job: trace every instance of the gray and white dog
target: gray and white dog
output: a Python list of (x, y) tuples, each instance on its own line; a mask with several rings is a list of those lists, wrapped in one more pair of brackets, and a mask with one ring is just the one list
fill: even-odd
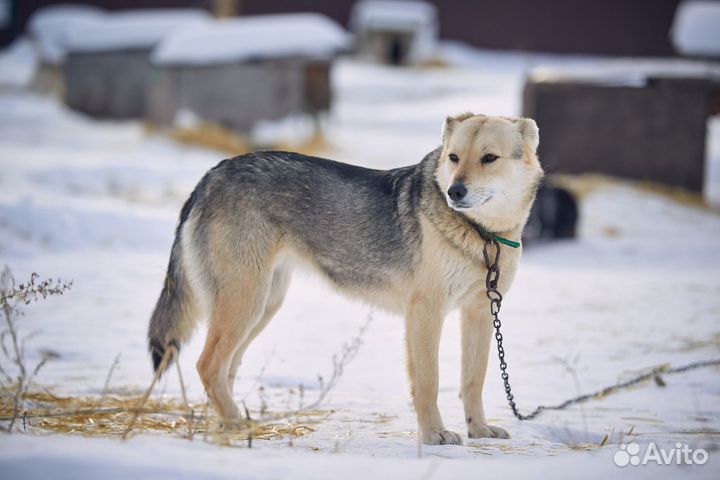
[[(492, 330), (485, 288), (486, 269), (482, 261), (483, 231), (519, 241), (543, 172), (535, 154), (539, 140), (536, 123), (529, 119), (484, 116), (468, 113), (446, 118), (441, 146), (415, 165), (386, 171), (373, 170), (294, 153), (258, 152), (222, 161), (204, 176), (182, 208), (164, 285), (149, 324), (149, 344), (156, 370), (170, 362), (163, 357), (189, 339), (199, 318), (209, 318), (207, 339), (196, 369), (217, 412), (228, 423), (240, 416), (232, 396), (234, 379), (246, 348), (278, 311), (287, 290), (293, 267), (299, 264), (314, 270), (340, 291), (394, 313), (405, 315), (407, 362), (413, 400), (423, 442), (430, 444), (461, 444), (461, 436), (445, 429), (438, 408), (438, 346), (444, 317), (451, 309), (460, 308), (462, 321), (462, 397), (469, 437), (509, 437), (504, 429), (488, 424), (481, 401)], [(499, 290), (506, 293), (514, 275), (520, 254), (519, 247), (502, 254)]]

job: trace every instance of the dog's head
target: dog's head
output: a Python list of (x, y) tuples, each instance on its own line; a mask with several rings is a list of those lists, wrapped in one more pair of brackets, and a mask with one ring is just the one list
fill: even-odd
[(536, 155), (539, 139), (538, 127), (533, 120), (524, 118), (496, 117), (468, 113), (448, 117), (443, 128), (443, 146), (436, 170), (436, 178), (450, 208), (463, 213), (493, 231), (504, 231), (512, 229), (525, 222), (543, 172)]

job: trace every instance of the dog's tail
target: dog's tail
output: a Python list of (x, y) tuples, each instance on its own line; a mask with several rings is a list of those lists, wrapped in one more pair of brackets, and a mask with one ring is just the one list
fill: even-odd
[[(188, 276), (183, 266), (183, 247), (182, 236), (183, 226), (187, 220), (196, 201), (197, 195), (197, 189), (191, 195), (182, 208), (172, 248), (164, 284), (149, 322), (148, 337), (149, 347), (155, 372), (162, 375), (175, 358), (182, 344), (189, 339), (194, 329), (198, 316), (197, 299), (188, 280)], [(167, 353), (168, 359), (162, 362)]]

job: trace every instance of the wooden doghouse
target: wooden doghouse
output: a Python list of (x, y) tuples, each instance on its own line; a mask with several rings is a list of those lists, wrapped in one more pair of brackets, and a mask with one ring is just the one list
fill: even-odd
[(705, 161), (706, 135), (706, 122), (711, 115), (720, 113), (720, 67), (697, 63), (675, 63), (663, 66), (652, 66), (644, 69), (639, 65), (623, 71), (605, 67), (594, 73), (577, 75), (562, 73), (535, 73), (526, 83), (524, 93), (524, 115), (535, 119), (541, 131), (539, 155), (547, 173), (598, 173), (633, 179), (648, 180), (702, 192)]
[(186, 10), (156, 10), (126, 11), (106, 15), (102, 18), (87, 25), (67, 32), (65, 42), (66, 56), (63, 68), (65, 84), (65, 102), (71, 108), (99, 118), (141, 118), (145, 116), (146, 96), (146, 86), (151, 70), (150, 55), (153, 49), (162, 38), (173, 30), (194, 27), (209, 21), (209, 14), (201, 10), (190, 9)]
[(213, 23), (200, 29), (179, 31), (170, 35), (159, 44), (153, 55), (154, 70), (149, 87), (149, 120), (161, 125), (171, 125), (180, 112), (189, 111), (199, 118), (237, 131), (246, 132), (258, 121), (279, 119), (293, 113), (316, 113), (328, 110), (331, 104), (330, 67), (335, 56), (348, 49), (349, 41), (347, 34), (338, 24), (326, 17), (315, 14), (283, 14), (240, 18)]
[(356, 3), (353, 8), (350, 21), (355, 37), (355, 49), (362, 58), (382, 63), (397, 65), (419, 63), (430, 59), (435, 52), (438, 33), (437, 11), (434, 5), (421, 1), (373, 0), (363, 0)]

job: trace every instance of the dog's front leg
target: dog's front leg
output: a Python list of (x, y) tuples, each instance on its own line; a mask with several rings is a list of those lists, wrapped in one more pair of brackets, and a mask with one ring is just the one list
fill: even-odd
[(462, 444), (461, 436), (444, 428), (441, 416), (437, 405), (439, 377), (438, 366), (438, 358), (439, 342), (443, 320), (442, 315), (431, 302), (424, 298), (413, 301), (408, 310), (406, 321), (406, 340), (408, 360), (408, 369), (414, 406), (416, 411), (422, 441), (427, 444)]
[(484, 298), (477, 298), (461, 308), (462, 336), (462, 383), (461, 392), (464, 405), (465, 419), (468, 429), (468, 437), (473, 438), (509, 438), (509, 434), (502, 428), (488, 424), (484, 412), (482, 396), (487, 367), (493, 329), (491, 316), (489, 310), (489, 302)]

